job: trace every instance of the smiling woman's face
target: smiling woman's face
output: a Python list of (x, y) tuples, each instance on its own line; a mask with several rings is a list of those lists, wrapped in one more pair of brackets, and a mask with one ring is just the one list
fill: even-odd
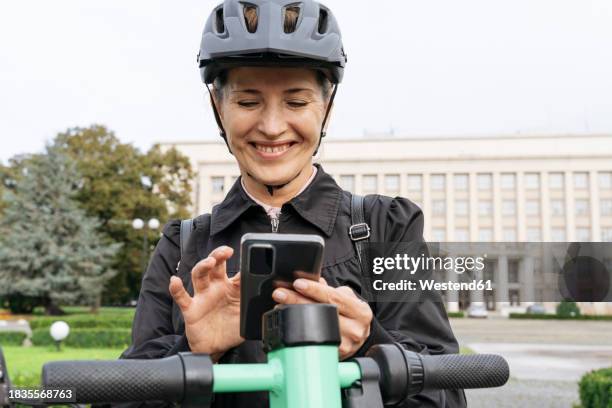
[(276, 185), (286, 183), (311, 166), (313, 154), (318, 144), (326, 107), (326, 101), (314, 70), (299, 68), (246, 67), (229, 70), (226, 85), (223, 89), (221, 99), (216, 102), (231, 150), (238, 162), (242, 174), (250, 174), (258, 183)]

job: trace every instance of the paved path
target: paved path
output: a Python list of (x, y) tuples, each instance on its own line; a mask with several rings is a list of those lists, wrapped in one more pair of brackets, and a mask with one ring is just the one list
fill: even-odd
[(504, 387), (491, 389), (465, 390), (470, 408), (501, 407), (570, 408), (579, 402), (577, 382), (583, 374), (593, 369), (612, 366), (612, 321), (566, 321), (544, 320), (522, 320), (491, 318), (482, 320), (472, 319), (451, 319), (451, 325), (461, 345), (466, 346), (478, 353), (491, 353), (503, 355), (510, 365), (511, 379)]

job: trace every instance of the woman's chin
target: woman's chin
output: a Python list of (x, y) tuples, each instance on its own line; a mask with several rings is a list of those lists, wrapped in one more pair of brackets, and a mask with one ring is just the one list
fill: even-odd
[(279, 168), (261, 169), (260, 167), (256, 172), (251, 173), (256, 179), (259, 182), (266, 185), (281, 185), (286, 183), (292, 180), (299, 171), (299, 169), (291, 169), (281, 168), (279, 165)]

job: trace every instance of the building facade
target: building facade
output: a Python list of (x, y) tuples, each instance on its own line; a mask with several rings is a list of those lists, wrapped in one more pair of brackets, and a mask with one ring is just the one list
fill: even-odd
[[(375, 193), (407, 197), (423, 209), (425, 220), (424, 236), (427, 241), (454, 242), (530, 242), (598, 241), (612, 242), (612, 135), (526, 135), (479, 137), (449, 137), (427, 138), (371, 137), (367, 139), (325, 139), (316, 158), (343, 188), (359, 194)], [(210, 211), (213, 205), (221, 201), (239, 173), (237, 165), (223, 142), (165, 143), (164, 148), (175, 147), (189, 157), (198, 174), (193, 187), (194, 214)], [(520, 296), (520, 282), (507, 281), (508, 277), (529, 273), (524, 261), (501, 256), (495, 262), (495, 277), (504, 276), (503, 290), (514, 290)], [(612, 312), (612, 308), (604, 304), (585, 305), (583, 309), (590, 313)], [(471, 302), (452, 299), (448, 306), (452, 311)], [(528, 303), (519, 301), (520, 308)]]

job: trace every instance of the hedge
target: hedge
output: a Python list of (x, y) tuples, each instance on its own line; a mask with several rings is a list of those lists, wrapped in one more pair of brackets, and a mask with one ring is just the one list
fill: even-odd
[[(76, 329), (71, 329), (69, 335), (62, 343), (67, 346), (78, 348), (127, 348), (131, 342), (131, 329)], [(52, 345), (56, 343), (50, 335), (49, 330), (45, 329), (37, 329), (32, 331), (32, 343), (37, 346)]]
[(568, 316), (562, 316), (555, 314), (539, 314), (517, 313), (510, 313), (509, 317), (513, 319), (529, 319), (552, 320), (593, 320), (612, 321), (612, 315), (590, 315)]
[(592, 371), (584, 375), (579, 382), (579, 391), (582, 408), (612, 408), (612, 367)]
[(23, 342), (27, 336), (27, 334), (23, 332), (0, 332), (0, 346), (9, 346), (7, 345), (21, 346)]
[(462, 318), (465, 316), (464, 312), (460, 311), (458, 312), (447, 312), (447, 316), (450, 318)]
[(29, 323), (32, 330), (43, 329), (47, 329), (51, 326), (53, 322), (61, 320), (66, 322), (71, 328), (78, 329), (92, 329), (96, 328), (103, 329), (112, 329), (131, 328), (133, 319), (133, 316), (128, 314), (109, 314), (94, 315), (96, 314), (82, 314), (59, 316), (48, 316), (36, 317), (30, 320)]

